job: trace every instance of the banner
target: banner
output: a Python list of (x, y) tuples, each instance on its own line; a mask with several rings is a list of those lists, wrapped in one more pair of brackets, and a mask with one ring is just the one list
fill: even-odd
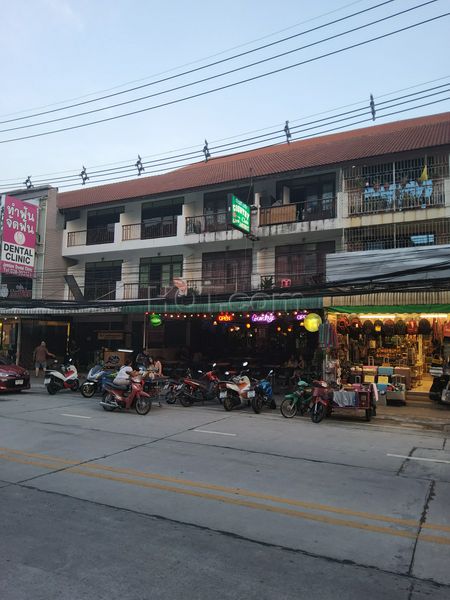
[(34, 274), (37, 216), (38, 208), (35, 206), (12, 197), (6, 196), (5, 199), (3, 219), (2, 246), (1, 251), (0, 272), (16, 276), (32, 278)]

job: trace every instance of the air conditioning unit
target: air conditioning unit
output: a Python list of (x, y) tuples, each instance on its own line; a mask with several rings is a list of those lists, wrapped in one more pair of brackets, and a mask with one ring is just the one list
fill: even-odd
[(282, 279), (281, 282), (281, 286), (282, 288), (286, 288), (291, 287), (291, 279)]

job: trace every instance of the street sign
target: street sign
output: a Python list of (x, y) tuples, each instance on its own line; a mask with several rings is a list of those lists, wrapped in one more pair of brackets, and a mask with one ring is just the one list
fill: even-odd
[(250, 233), (251, 217), (251, 210), (249, 206), (238, 198), (233, 194), (228, 194), (228, 204), (229, 222), (232, 227), (246, 234)]

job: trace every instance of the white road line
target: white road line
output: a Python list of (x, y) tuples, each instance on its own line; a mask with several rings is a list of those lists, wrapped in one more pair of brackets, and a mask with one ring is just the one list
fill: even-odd
[(410, 460), (422, 461), (439, 463), (450, 464), (450, 461), (438, 459), (425, 458), (408, 456), (393, 454), (387, 454), (387, 456), (392, 457), (396, 457), (405, 459)]
[(195, 429), (192, 431), (203, 433), (214, 434), (228, 436), (237, 436), (237, 434), (231, 433), (227, 433), (215, 431), (205, 430)]
[(79, 415), (69, 414), (61, 413), (61, 416), (71, 417), (75, 418), (90, 419), (93, 417), (87, 416), (83, 416)]

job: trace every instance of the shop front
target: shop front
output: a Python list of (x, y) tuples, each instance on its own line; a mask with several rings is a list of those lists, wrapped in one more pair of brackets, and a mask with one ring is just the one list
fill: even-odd
[(433, 380), (430, 369), (435, 362), (442, 363), (450, 359), (450, 305), (405, 305), (401, 306), (337, 306), (327, 309), (328, 321), (336, 329), (338, 346), (337, 355), (341, 369), (342, 380), (354, 383), (375, 383), (380, 392), (386, 392), (387, 402), (402, 404), (405, 400), (407, 391), (428, 393)]

